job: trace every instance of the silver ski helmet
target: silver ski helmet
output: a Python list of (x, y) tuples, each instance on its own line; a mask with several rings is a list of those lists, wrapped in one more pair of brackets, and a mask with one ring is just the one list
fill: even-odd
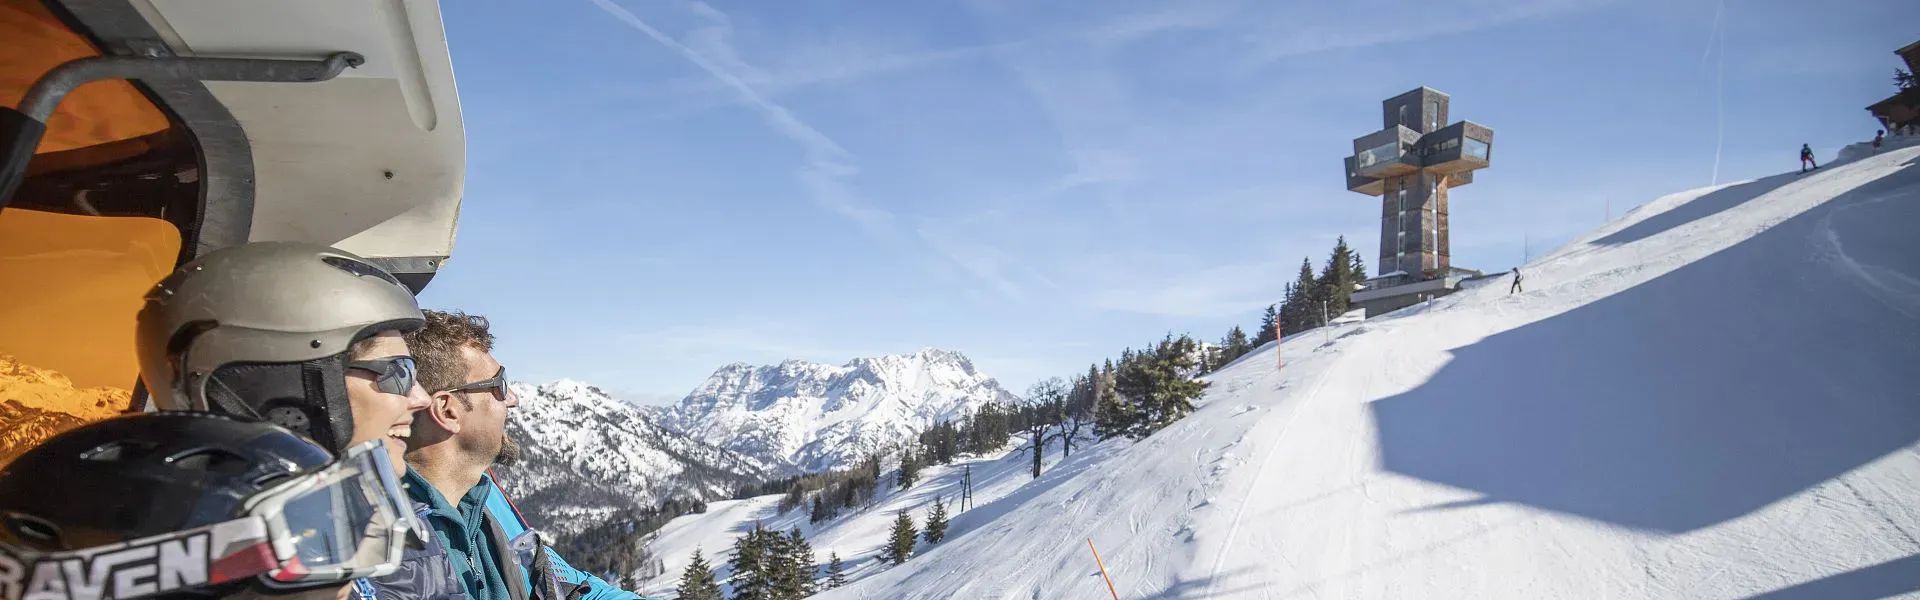
[(352, 416), (345, 389), (345, 365), (351, 345), (385, 330), (411, 331), (425, 324), (412, 293), (393, 276), (356, 255), (323, 245), (289, 242), (257, 242), (214, 251), (182, 267), (150, 289), (137, 319), (136, 347), (143, 381), (153, 406), (160, 410), (202, 410), (270, 421), (307, 435), (332, 451), (340, 452), (352, 437)]

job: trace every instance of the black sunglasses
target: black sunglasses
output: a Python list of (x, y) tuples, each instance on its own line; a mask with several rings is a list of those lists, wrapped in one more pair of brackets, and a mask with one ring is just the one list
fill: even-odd
[(482, 380), (464, 384), (434, 393), (451, 392), (470, 392), (499, 390), (498, 400), (505, 401), (511, 393), (504, 365), (492, 377)]
[(392, 356), (373, 360), (350, 361), (345, 364), (347, 368), (357, 369), (376, 373), (375, 388), (384, 393), (406, 396), (417, 383), (417, 364), (412, 356)]

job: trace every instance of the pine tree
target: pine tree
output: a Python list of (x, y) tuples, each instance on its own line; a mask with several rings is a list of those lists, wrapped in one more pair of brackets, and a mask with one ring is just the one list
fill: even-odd
[(1275, 305), (1269, 305), (1264, 312), (1260, 326), (1251, 345), (1257, 347), (1276, 339), (1275, 326), (1281, 319), (1280, 314)]
[(922, 535), (923, 539), (930, 545), (943, 541), (948, 522), (943, 499), (936, 495), (936, 499), (926, 518)]
[(773, 599), (778, 600), (797, 600), (816, 593), (813, 580), (815, 555), (799, 529), (795, 526), (785, 536), (770, 532), (770, 538), (779, 551), (779, 568), (773, 576)]
[(910, 448), (902, 451), (899, 469), (897, 473), (896, 482), (900, 490), (905, 490), (909, 488), (917, 481), (919, 468), (918, 460), (913, 454)]
[(768, 588), (768, 599), (773, 600), (789, 600), (796, 597), (792, 590), (796, 577), (797, 567), (794, 563), (794, 556), (787, 537), (775, 531), (766, 531), (762, 540), (766, 547), (764, 563), (765, 577)]
[(1292, 292), (1282, 312), (1282, 323), (1286, 331), (1290, 333), (1307, 330), (1321, 325), (1321, 297), (1319, 293), (1320, 288), (1310, 260), (1303, 258), (1301, 269), (1296, 280), (1292, 285)]
[[(1118, 383), (1120, 375), (1109, 360), (1107, 367), (1102, 373), (1101, 398), (1095, 425), (1095, 432), (1098, 437), (1105, 439), (1130, 434), (1136, 410), (1133, 401), (1122, 392)], [(1133, 361), (1133, 352), (1130, 348), (1123, 350), (1120, 363), (1122, 371), (1127, 364)]]
[(1281, 334), (1295, 331), (1299, 326), (1298, 320), (1299, 304), (1298, 294), (1293, 282), (1289, 282), (1285, 286), (1278, 317)]
[(828, 580), (826, 585), (826, 589), (834, 589), (845, 586), (848, 582), (846, 576), (845, 567), (841, 559), (835, 551), (830, 554), (830, 561), (828, 567)]
[(800, 506), (804, 503), (805, 497), (805, 490), (800, 482), (796, 480), (789, 488), (786, 494), (782, 499), (777, 508), (781, 515)]
[(1345, 313), (1354, 285), (1359, 282), (1353, 276), (1352, 268), (1354, 255), (1342, 236), (1337, 239), (1336, 245), (1316, 282), (1319, 296), (1324, 303), (1323, 308), (1327, 317), (1337, 316)]
[(1235, 360), (1251, 351), (1252, 345), (1240, 327), (1234, 325), (1220, 343), (1221, 349), (1220, 362), (1222, 366)]
[(1350, 271), (1356, 283), (1365, 281), (1369, 278), (1367, 272), (1366, 264), (1359, 252), (1352, 252)]
[(912, 520), (905, 510), (900, 510), (889, 536), (889, 541), (882, 553), (882, 557), (894, 565), (901, 565), (912, 556), (915, 546), (915, 541), (918, 533)]
[(684, 571), (677, 589), (677, 597), (686, 600), (722, 600), (721, 592), (710, 566), (705, 560), (700, 549), (696, 548), (691, 560)]
[(769, 569), (773, 562), (766, 544), (766, 531), (757, 522), (753, 529), (736, 540), (731, 565), (733, 569), (733, 595), (731, 600), (773, 600)]
[(1170, 334), (1149, 352), (1132, 353), (1123, 358), (1117, 378), (1116, 388), (1119, 395), (1128, 399), (1131, 412), (1126, 421), (1124, 433), (1135, 438), (1144, 437), (1193, 411), (1192, 401), (1204, 392), (1206, 384), (1193, 378), (1196, 365), (1194, 358), (1197, 342), (1185, 335), (1175, 338)]
[(811, 508), (809, 518), (810, 523), (819, 523), (835, 517), (833, 509), (823, 499), (827, 492), (824, 490), (814, 496), (811, 502)]

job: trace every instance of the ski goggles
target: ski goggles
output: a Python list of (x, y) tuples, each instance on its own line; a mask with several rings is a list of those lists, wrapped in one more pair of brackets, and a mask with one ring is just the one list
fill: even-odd
[(0, 599), (73, 600), (130, 599), (242, 581), (256, 577), (269, 588), (292, 589), (389, 574), (397, 570), (409, 533), (425, 538), (426, 533), (399, 486), (383, 443), (377, 440), (354, 446), (343, 458), (318, 471), (307, 473), (250, 498), (244, 505), (246, 516), (220, 523), (103, 546), (70, 551), (43, 553), (0, 545)]
[(348, 361), (345, 366), (349, 368), (368, 371), (376, 374), (375, 388), (384, 393), (404, 396), (408, 394), (417, 382), (417, 364), (413, 356), (392, 356), (370, 360)]

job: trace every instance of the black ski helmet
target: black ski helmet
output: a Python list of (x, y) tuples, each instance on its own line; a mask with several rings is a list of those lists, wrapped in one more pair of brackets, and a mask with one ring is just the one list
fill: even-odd
[(161, 410), (204, 410), (272, 421), (307, 435), (334, 452), (341, 452), (352, 437), (352, 416), (345, 390), (345, 363), (352, 344), (385, 330), (413, 331), (424, 325), (424, 318), (410, 291), (393, 276), (356, 255), (327, 246), (289, 242), (256, 242), (219, 250), (194, 260), (155, 285), (138, 315), (136, 344), (142, 379), (153, 406)]
[(57, 435), (16, 458), (0, 472), (0, 543), (41, 552), (60, 552), (111, 544), (213, 524), (239, 516), (247, 499), (287, 479), (325, 467), (333, 461), (332, 454), (284, 428), (265, 423), (244, 421), (205, 412), (165, 412), (121, 416), (92, 423)]

